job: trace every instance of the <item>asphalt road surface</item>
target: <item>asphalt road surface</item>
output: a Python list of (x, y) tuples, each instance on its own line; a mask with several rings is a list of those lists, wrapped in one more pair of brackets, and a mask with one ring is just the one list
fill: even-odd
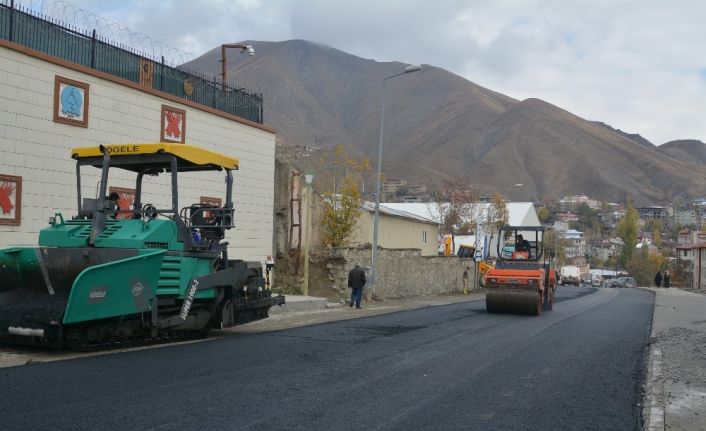
[(562, 287), (554, 310), (539, 317), (486, 314), (484, 301), (468, 302), (260, 334), (216, 338), (205, 342), (0, 369), (0, 429), (17, 430), (129, 430), (306, 429), (561, 430), (639, 430), (644, 362), (652, 317), (653, 293), (638, 289), (594, 289)]

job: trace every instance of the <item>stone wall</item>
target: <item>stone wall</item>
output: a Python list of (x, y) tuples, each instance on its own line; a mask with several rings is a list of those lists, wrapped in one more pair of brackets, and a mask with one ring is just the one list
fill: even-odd
[[(373, 297), (379, 299), (434, 295), (458, 292), (463, 292), (462, 274), (465, 266), (470, 266), (471, 270), (469, 277), (469, 288), (473, 289), (473, 281), (475, 277), (475, 266), (472, 259), (460, 259), (454, 256), (422, 256), (419, 249), (381, 249), (378, 255), (378, 268), (377, 281)], [(359, 264), (363, 267), (369, 267), (371, 260), (371, 248), (337, 248), (331, 250), (327, 266), (329, 273), (329, 279), (339, 290), (343, 294), (347, 286), (347, 274), (355, 264)]]

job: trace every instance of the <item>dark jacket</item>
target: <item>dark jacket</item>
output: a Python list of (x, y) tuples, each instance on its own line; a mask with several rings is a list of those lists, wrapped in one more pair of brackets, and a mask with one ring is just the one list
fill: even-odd
[(364, 270), (360, 266), (356, 266), (349, 272), (348, 279), (348, 286), (352, 288), (361, 288), (365, 286), (366, 280), (366, 276)]

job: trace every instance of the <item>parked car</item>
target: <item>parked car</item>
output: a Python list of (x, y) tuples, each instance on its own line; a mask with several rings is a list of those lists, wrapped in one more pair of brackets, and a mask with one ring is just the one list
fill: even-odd
[(634, 278), (632, 277), (619, 277), (617, 278), (612, 280), (611, 283), (611, 287), (620, 288), (632, 288), (636, 287), (636, 283)]

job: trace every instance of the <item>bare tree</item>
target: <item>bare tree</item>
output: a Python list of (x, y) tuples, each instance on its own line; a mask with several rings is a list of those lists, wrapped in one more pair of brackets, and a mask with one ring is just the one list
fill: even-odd
[(436, 222), (441, 224), (440, 234), (451, 234), (454, 248), (455, 250), (455, 235), (466, 235), (475, 233), (477, 227), (480, 207), (479, 202), (479, 193), (471, 184), (460, 178), (454, 178), (444, 182), (442, 188), (434, 193), (429, 203), (429, 212), (436, 217)]

